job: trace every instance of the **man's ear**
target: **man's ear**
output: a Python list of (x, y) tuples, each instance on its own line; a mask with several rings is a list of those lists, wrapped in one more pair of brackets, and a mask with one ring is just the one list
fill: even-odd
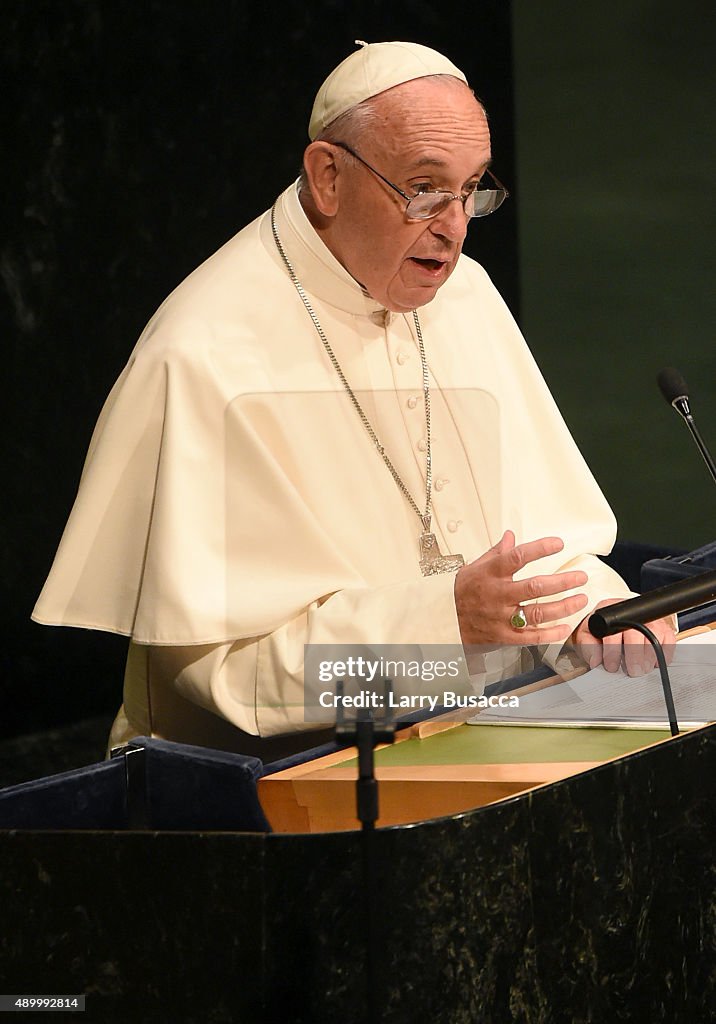
[(306, 176), (314, 203), (318, 211), (326, 217), (333, 217), (338, 212), (338, 179), (341, 169), (337, 161), (336, 149), (328, 143), (316, 140), (305, 149), (303, 162)]

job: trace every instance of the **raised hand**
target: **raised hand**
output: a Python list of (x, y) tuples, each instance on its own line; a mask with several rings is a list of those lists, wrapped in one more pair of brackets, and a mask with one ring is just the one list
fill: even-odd
[[(543, 644), (567, 640), (572, 628), (569, 624), (557, 622), (585, 608), (588, 599), (585, 593), (579, 593), (553, 600), (534, 603), (536, 599), (563, 594), (586, 584), (588, 577), (583, 571), (572, 571), (513, 580), (513, 576), (526, 565), (563, 550), (563, 542), (558, 537), (549, 537), (518, 545), (512, 532), (508, 530), (494, 547), (458, 571), (455, 581), (455, 601), (463, 644)], [(510, 622), (521, 606), (527, 624), (519, 629)]]

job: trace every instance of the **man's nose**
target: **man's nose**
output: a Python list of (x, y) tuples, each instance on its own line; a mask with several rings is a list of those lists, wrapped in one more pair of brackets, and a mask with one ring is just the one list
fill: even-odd
[(464, 206), (460, 196), (455, 196), (447, 205), (431, 222), (431, 231), (435, 234), (443, 237), (453, 242), (461, 243), (465, 239), (469, 218), (465, 215)]

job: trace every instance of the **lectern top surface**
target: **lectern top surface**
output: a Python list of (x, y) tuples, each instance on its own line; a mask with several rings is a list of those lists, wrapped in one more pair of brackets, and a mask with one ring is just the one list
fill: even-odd
[(463, 725), (424, 739), (412, 738), (376, 751), (376, 766), (483, 764), (578, 762), (606, 761), (666, 738), (670, 735), (668, 727), (659, 730), (647, 729), (585, 728), (489, 725), (479, 726)]

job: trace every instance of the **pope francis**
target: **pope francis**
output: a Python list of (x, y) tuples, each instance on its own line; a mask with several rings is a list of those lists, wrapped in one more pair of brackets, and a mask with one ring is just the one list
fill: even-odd
[[(586, 618), (598, 603), (628, 597), (626, 585), (595, 556), (610, 551), (616, 531), (612, 513), (577, 450), (510, 314), (481, 267), (460, 252), (470, 220), (496, 211), (508, 192), (492, 172), (488, 119), (462, 73), (445, 56), (415, 43), (361, 44), (324, 82), (314, 103), (301, 176), (268, 211), (230, 240), (175, 290), (152, 317), (105, 404), (91, 442), (75, 505), (33, 617), (40, 622), (115, 631), (131, 637), (122, 708), (113, 728), (112, 744), (140, 734), (270, 755), (275, 738), (305, 730), (303, 698), (305, 644), (489, 645), (514, 651), (535, 644), (552, 660), (569, 637), (612, 670), (624, 659), (631, 674), (650, 666), (640, 637), (623, 649), (618, 636), (601, 647), (587, 632)], [(654, 625), (662, 641), (673, 639), (667, 622)]]

